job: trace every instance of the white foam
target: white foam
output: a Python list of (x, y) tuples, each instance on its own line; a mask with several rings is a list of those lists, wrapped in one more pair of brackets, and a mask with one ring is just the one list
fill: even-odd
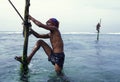
[(15, 31), (0, 31), (0, 34), (21, 34), (23, 32)]
[(95, 34), (97, 33), (87, 32), (65, 32), (63, 33), (61, 34)]
[(116, 33), (106, 33), (109, 34), (113, 34), (117, 35), (120, 34), (120, 32)]

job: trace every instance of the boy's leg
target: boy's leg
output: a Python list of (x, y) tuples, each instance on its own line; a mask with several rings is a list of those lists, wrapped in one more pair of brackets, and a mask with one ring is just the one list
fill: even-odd
[(35, 45), (32, 51), (28, 57), (28, 62), (29, 64), (31, 60), (34, 55), (40, 47), (42, 47), (47, 55), (48, 57), (50, 55), (52, 50), (50, 46), (45, 42), (42, 40), (38, 40)]
[(58, 66), (60, 65), (55, 64), (55, 66), (54, 64), (55, 70), (57, 74), (58, 75), (62, 75), (62, 71), (61, 67)]
[[(49, 47), (49, 45), (45, 42), (42, 40), (38, 40), (35, 45), (32, 51), (28, 57), (27, 62), (28, 60), (28, 64), (29, 64), (32, 58), (39, 48), (42, 47), (47, 55), (49, 57), (52, 51), (51, 47)], [(21, 59), (22, 57), (21, 56), (17, 57), (16, 55), (15, 59), (20, 62), (22, 63)]]

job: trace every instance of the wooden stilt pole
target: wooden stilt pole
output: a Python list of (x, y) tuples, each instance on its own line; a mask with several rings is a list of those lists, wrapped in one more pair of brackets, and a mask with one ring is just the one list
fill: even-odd
[(25, 0), (25, 5), (24, 18), (24, 24), (23, 29), (24, 27), (23, 31), (24, 29), (24, 42), (23, 51), (22, 62), (24, 63), (21, 63), (21, 73), (23, 77), (26, 76), (27, 72), (28, 74), (28, 68), (27, 55), (28, 45), (29, 35), (29, 31), (30, 23), (28, 18), (29, 14), (29, 12), (30, 0)]
[(99, 32), (97, 32), (97, 41), (99, 41)]
[(23, 30), (23, 35), (24, 33), (23, 37), (24, 35), (24, 40), (23, 53), (21, 66), (20, 70), (21, 68), (21, 74), (20, 72), (21, 76), (21, 79), (26, 81), (27, 82), (27, 75), (29, 70), (28, 69), (27, 55), (28, 46), (29, 34), (29, 29), (31, 25), (31, 23), (30, 23), (28, 18), (29, 14), (29, 12), (30, 0), (25, 0), (25, 6), (24, 15), (24, 19), (19, 12), (10, 0), (8, 0), (15, 10), (20, 17), (24, 23)]

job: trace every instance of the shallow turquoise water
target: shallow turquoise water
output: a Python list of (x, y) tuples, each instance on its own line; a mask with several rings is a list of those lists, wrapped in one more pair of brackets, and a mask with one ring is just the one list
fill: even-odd
[[(65, 46), (65, 51), (66, 57), (63, 71), (65, 75), (64, 77), (60, 77), (56, 76), (53, 65), (49, 62), (47, 61), (47, 57), (44, 52), (42, 48), (39, 50), (33, 58), (31, 64), (29, 65), (29, 69), (28, 82), (120, 82), (120, 54), (119, 52), (120, 48), (120, 44), (119, 39), (120, 41), (120, 35), (108, 34), (101, 34), (100, 36), (100, 40), (98, 43), (96, 40), (96, 35), (94, 34), (62, 34)], [(17, 33), (0, 33), (0, 59), (0, 82), (25, 82), (25, 81), (20, 80), (20, 63), (14, 60), (14, 58), (16, 55), (18, 56), (22, 54), (23, 43), (23, 39), (22, 34)], [(32, 36), (30, 36), (29, 43), (29, 48), (28, 53), (30, 53), (35, 43), (38, 39), (37, 39)], [(49, 40), (45, 40), (48, 42), (49, 44)]]

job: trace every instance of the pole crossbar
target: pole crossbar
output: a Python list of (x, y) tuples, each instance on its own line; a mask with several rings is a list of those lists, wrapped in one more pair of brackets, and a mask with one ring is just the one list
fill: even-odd
[(15, 10), (19, 16), (22, 20), (23, 21), (25, 20), (23, 18), (17, 9), (10, 0), (8, 0), (9, 2)]

